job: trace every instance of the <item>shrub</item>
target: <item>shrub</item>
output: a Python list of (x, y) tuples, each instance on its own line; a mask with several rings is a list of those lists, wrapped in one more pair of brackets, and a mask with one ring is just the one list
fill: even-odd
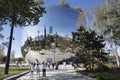
[(35, 46), (33, 49), (33, 50), (38, 51), (42, 50), (41, 49), (41, 46)]
[(99, 76), (95, 79), (98, 80), (109, 80), (105, 77), (103, 76)]
[(106, 71), (110, 69), (106, 66), (104, 65), (100, 65), (95, 69), (98, 71)]
[(88, 76), (94, 78), (95, 76), (93, 73), (89, 73)]

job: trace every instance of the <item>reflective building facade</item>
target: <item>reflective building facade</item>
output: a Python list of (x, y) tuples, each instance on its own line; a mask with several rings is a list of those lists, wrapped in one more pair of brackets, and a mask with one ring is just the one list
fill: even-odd
[[(47, 5), (46, 8), (46, 12), (40, 19), (40, 21), (38, 25), (26, 27), (22, 30), (22, 44), (23, 44), (25, 40), (26, 40), (28, 36), (31, 36), (32, 38), (38, 35), (37, 31), (38, 32), (39, 29), (39, 34), (42, 35), (44, 34), (44, 29), (46, 26), (47, 34), (49, 34), (47, 33), (54, 34), (57, 32), (59, 35), (65, 36), (68, 35), (70, 38), (72, 35), (72, 33), (70, 32), (76, 31), (76, 24), (78, 19), (79, 13), (79, 12), (72, 8), (63, 7), (58, 5)], [(50, 31), (51, 30), (53, 31)]]
[[(25, 27), (22, 32), (23, 33), (22, 44), (23, 45), (25, 40), (28, 39), (26, 38), (32, 36), (30, 37), (34, 38), (39, 35), (44, 35), (44, 28), (46, 28), (46, 33), (49, 34), (53, 35), (54, 34), (57, 32), (58, 35), (62, 36), (66, 37), (64, 36), (72, 37), (72, 33), (70, 32), (75, 32), (77, 30), (76, 25), (79, 14), (79, 12), (74, 9), (60, 6), (56, 5), (47, 5), (46, 8), (46, 12), (43, 16), (43, 17), (40, 18), (40, 21), (38, 25), (34, 26)], [(35, 54), (30, 51), (29, 53), (29, 50), (26, 57), (25, 55), (26, 60), (29, 60), (29, 62), (32, 57), (32, 61), (35, 61), (37, 58), (40, 62), (40, 56), (37, 55), (41, 52), (34, 52), (37, 54)], [(72, 56), (72, 54), (71, 52), (71, 56), (68, 57), (67, 54), (68, 53), (63, 53), (65, 54), (64, 59), (66, 59), (70, 57)], [(62, 53), (58, 51), (56, 51), (59, 52), (55, 54)], [(51, 59), (49, 59), (53, 61), (54, 59), (53, 60), (51, 56)], [(44, 55), (42, 55), (42, 59), (44, 56)], [(51, 53), (55, 53), (53, 52), (48, 52)], [(57, 57), (59, 58), (59, 54)], [(58, 61), (60, 60), (62, 59), (58, 59)], [(47, 53), (46, 54), (45, 56), (47, 56)], [(48, 56), (51, 55), (49, 54), (48, 54)], [(70, 53), (68, 54), (69, 56), (70, 54)], [(39, 34), (38, 32), (39, 30)], [(48, 58), (50, 57), (48, 57), (46, 57)], [(34, 55), (31, 55), (32, 54)]]

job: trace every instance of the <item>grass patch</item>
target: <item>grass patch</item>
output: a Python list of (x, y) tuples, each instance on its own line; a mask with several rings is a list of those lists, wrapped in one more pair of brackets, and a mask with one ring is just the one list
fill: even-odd
[(85, 75), (96, 79), (97, 80), (120, 80), (120, 68), (118, 68), (114, 65), (106, 65), (109, 66), (109, 69), (104, 71), (87, 71), (85, 70), (81, 71), (77, 71), (77, 72)]
[(0, 80), (4, 80), (3, 79), (14, 75), (25, 71), (26, 71), (30, 70), (26, 68), (10, 68), (9, 70), (9, 74), (5, 75), (4, 72), (4, 68), (0, 68)]

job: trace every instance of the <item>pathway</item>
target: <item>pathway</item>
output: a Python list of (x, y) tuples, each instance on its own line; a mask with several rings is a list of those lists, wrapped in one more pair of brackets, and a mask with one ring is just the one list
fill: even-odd
[[(81, 74), (76, 73), (71, 65), (67, 65), (65, 68), (63, 65), (60, 65), (59, 68), (59, 70), (47, 69), (47, 75), (46, 73), (47, 77), (43, 78), (44, 77), (39, 77), (41, 78), (37, 79), (37, 77), (36, 73), (34, 73), (33, 78), (30, 78), (30, 73), (27, 74), (17, 79), (17, 80), (96, 80), (85, 76)], [(42, 76), (42, 72), (40, 72), (40, 76)]]

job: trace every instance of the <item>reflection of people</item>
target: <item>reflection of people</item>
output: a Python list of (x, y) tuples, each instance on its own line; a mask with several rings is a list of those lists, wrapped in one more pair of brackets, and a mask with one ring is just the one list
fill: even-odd
[(72, 61), (72, 65), (74, 68), (75, 70), (77, 67), (77, 65), (73, 62)]
[(63, 62), (63, 64), (66, 68), (66, 62)]
[(59, 62), (56, 62), (55, 66), (56, 64), (56, 68), (54, 69), (58, 70), (59, 64)]
[(37, 63), (36, 68), (37, 78), (41, 77), (40, 76), (40, 65), (38, 64)]
[(55, 63), (53, 61), (52, 66), (54, 70), (54, 67)]
[(43, 72), (42, 77), (46, 77), (46, 65), (44, 61), (42, 64), (42, 74)]

